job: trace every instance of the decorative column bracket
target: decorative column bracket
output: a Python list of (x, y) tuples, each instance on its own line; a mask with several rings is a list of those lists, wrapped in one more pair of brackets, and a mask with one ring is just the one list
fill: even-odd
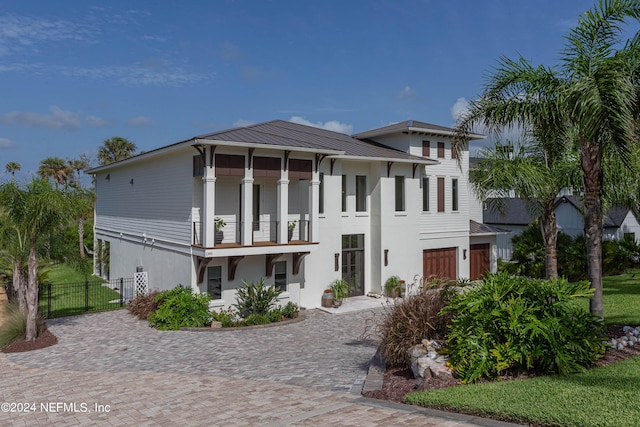
[(299, 269), (302, 262), (302, 261), (306, 255), (307, 256), (310, 252), (299, 252), (291, 254), (293, 255), (293, 268), (292, 273), (295, 275), (299, 274)]
[(271, 277), (272, 275), (275, 262), (284, 254), (281, 253), (279, 254), (267, 254), (266, 256), (266, 260), (265, 277)]
[(240, 261), (245, 257), (243, 256), (231, 256), (229, 257), (228, 258), (228, 279), (229, 281), (233, 281), (235, 277), (235, 273), (238, 265)]

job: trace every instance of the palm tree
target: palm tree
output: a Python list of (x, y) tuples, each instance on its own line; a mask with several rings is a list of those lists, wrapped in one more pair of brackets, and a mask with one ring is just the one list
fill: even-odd
[(9, 297), (18, 301), (18, 305), (20, 309), (26, 311), (26, 292), (27, 258), (26, 243), (20, 232), (10, 220), (5, 211), (0, 208), (0, 268), (12, 276), (8, 290)]
[(38, 313), (38, 257), (37, 248), (39, 240), (49, 232), (62, 224), (68, 211), (68, 205), (66, 194), (52, 187), (49, 181), (45, 179), (34, 179), (24, 187), (11, 182), (0, 185), (0, 204), (16, 231), (24, 240), (28, 248), (26, 297), (27, 313), (26, 340), (34, 340), (37, 336), (37, 328), (36, 321)]
[(11, 161), (5, 165), (5, 171), (9, 173), (11, 173), (12, 181), (16, 180), (15, 179), (15, 172), (21, 170), (21, 166), (19, 163)]
[[(577, 26), (569, 33), (559, 69), (532, 66), (523, 58), (513, 61), (502, 57), (494, 75), (490, 76), (488, 86), (482, 98), (472, 106), (468, 121), (484, 123), (490, 126), (522, 124), (531, 125), (534, 130), (554, 132), (555, 128), (566, 130), (578, 144), (583, 180), (585, 236), (588, 264), (588, 276), (595, 293), (590, 303), (590, 311), (602, 318), (602, 279), (603, 177), (605, 173), (605, 161), (631, 163), (630, 146), (636, 139), (634, 133), (634, 121), (637, 117), (640, 68), (640, 32), (620, 49), (616, 49), (624, 33), (622, 26), (627, 18), (640, 19), (640, 2), (636, 0), (603, 0), (581, 16)], [(549, 149), (562, 150), (563, 144), (557, 144), (558, 139), (552, 138)], [(462, 141), (468, 128), (463, 125), (461, 133)]]
[(74, 184), (77, 188), (81, 188), (81, 171), (85, 170), (90, 166), (90, 162), (87, 156), (81, 155), (79, 158), (70, 160), (67, 161), (67, 165), (70, 170), (75, 171), (74, 178)]
[(49, 157), (40, 161), (39, 168), (37, 172), (38, 176), (45, 179), (52, 179), (58, 189), (61, 184), (68, 185), (72, 177), (74, 171), (69, 166), (64, 159), (57, 157)]
[(79, 188), (77, 188), (69, 194), (70, 198), (70, 206), (78, 226), (78, 234), (79, 256), (81, 260), (85, 259), (86, 250), (84, 243), (84, 222), (92, 216), (94, 207), (95, 195), (92, 191)]
[(115, 137), (110, 138), (103, 141), (103, 145), (99, 148), (98, 155), (98, 160), (101, 166), (103, 165), (128, 158), (135, 154), (137, 149), (136, 145), (125, 138), (115, 136)]
[(483, 150), (481, 157), (476, 165), (469, 173), (471, 183), (479, 197), (485, 201), (489, 195), (497, 197), (495, 206), (490, 208), (504, 209), (502, 199), (515, 195), (525, 201), (533, 217), (540, 215), (540, 230), (544, 241), (546, 278), (558, 278), (557, 253), (557, 241), (558, 231), (555, 213), (555, 198), (562, 188), (573, 187), (577, 179), (578, 163), (569, 157), (557, 159), (551, 157), (549, 152), (546, 152), (538, 140), (531, 140), (525, 145), (516, 146), (513, 153), (506, 151), (499, 144), (489, 149)]

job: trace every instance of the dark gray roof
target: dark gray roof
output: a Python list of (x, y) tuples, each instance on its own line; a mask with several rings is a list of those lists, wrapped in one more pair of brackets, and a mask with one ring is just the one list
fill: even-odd
[(345, 156), (354, 156), (412, 160), (423, 162), (427, 159), (409, 154), (380, 144), (364, 141), (341, 133), (280, 120), (275, 120), (250, 126), (212, 133), (196, 137), (196, 139), (227, 141), (291, 147), (299, 147), (311, 149), (343, 151)]
[(503, 213), (497, 208), (498, 203), (496, 199), (491, 198), (486, 201), (487, 208), (483, 212), (483, 223), (488, 224), (519, 225), (527, 225), (533, 222), (533, 219), (530, 213), (527, 205), (522, 199), (516, 198), (509, 198), (502, 200), (504, 208)]
[[(428, 133), (433, 132), (439, 134), (449, 134), (453, 135), (456, 129), (413, 120), (406, 121), (375, 129), (353, 135), (354, 137), (362, 139), (365, 138), (372, 138), (378, 136), (392, 133), (405, 132), (418, 129), (423, 132)], [(471, 139), (480, 139), (485, 136), (477, 134), (470, 134)]]
[[(534, 219), (530, 213), (526, 202), (518, 198), (509, 198), (502, 201), (504, 208), (504, 214), (497, 209), (496, 199), (488, 199), (486, 204), (489, 207), (483, 211), (483, 222), (487, 224), (518, 225), (527, 225), (533, 222)], [(620, 206), (615, 206), (609, 210), (604, 219), (604, 228), (617, 228), (621, 226), (630, 209)], [(582, 202), (581, 198), (577, 196), (566, 195), (556, 198), (555, 207), (563, 203), (570, 203), (577, 211), (582, 212)]]
[(498, 227), (492, 226), (487, 224), (479, 223), (473, 220), (470, 220), (470, 235), (479, 234), (496, 234), (509, 233), (510, 231)]

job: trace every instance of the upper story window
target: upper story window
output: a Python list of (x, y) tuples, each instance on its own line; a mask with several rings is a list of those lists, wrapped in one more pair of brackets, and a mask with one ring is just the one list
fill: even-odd
[(444, 177), (438, 177), (437, 180), (437, 211), (440, 212), (444, 212), (445, 210), (445, 197), (444, 193), (445, 185), (445, 181)]
[(405, 176), (395, 176), (395, 212), (401, 212), (405, 211)]
[(430, 141), (424, 140), (422, 142), (422, 156), (427, 157), (431, 156), (430, 155)]
[(452, 141), (451, 146), (451, 158), (453, 159), (457, 159), (458, 157), (458, 149), (457, 151), (456, 146)]
[(458, 179), (453, 177), (452, 182), (452, 211), (458, 211), (459, 207), (458, 205), (459, 193)]
[(428, 177), (423, 177), (422, 180), (422, 211), (427, 212), (429, 211), (429, 202), (430, 192), (429, 185), (430, 185)]
[(362, 176), (358, 175), (356, 178), (356, 212), (366, 212), (367, 208), (366, 201), (367, 192), (366, 183), (366, 176)]
[(437, 145), (437, 157), (440, 158), (444, 158), (445, 156), (445, 143), (443, 142), (438, 142)]
[(347, 177), (346, 175), (342, 175), (341, 189), (342, 211), (342, 212), (346, 212), (347, 210)]
[(203, 159), (201, 155), (197, 155), (193, 156), (193, 177), (203, 177), (204, 175), (204, 164)]

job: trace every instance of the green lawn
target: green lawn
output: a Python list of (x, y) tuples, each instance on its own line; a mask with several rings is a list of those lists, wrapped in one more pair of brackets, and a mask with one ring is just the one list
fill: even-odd
[(89, 285), (85, 287), (85, 276), (67, 265), (63, 264), (56, 264), (48, 272), (46, 283), (51, 283), (51, 296), (49, 296), (47, 287), (41, 287), (40, 304), (40, 309), (43, 314), (50, 318), (82, 313), (88, 311), (100, 311), (120, 308), (119, 293), (105, 286), (102, 286), (103, 280), (94, 276), (89, 277)]
[[(522, 423), (530, 423), (538, 425), (567, 426), (640, 426), (640, 410), (637, 387), (640, 383), (640, 357), (635, 357), (624, 362), (590, 370), (584, 373), (567, 376), (547, 376), (524, 380), (502, 381), (453, 387), (439, 390), (409, 394), (407, 398), (407, 403), (459, 412), (489, 415)], [(605, 322), (609, 325), (640, 325), (640, 270), (630, 270), (625, 274), (604, 278), (604, 295), (603, 299)], [(588, 310), (588, 301), (584, 300), (584, 305)]]

